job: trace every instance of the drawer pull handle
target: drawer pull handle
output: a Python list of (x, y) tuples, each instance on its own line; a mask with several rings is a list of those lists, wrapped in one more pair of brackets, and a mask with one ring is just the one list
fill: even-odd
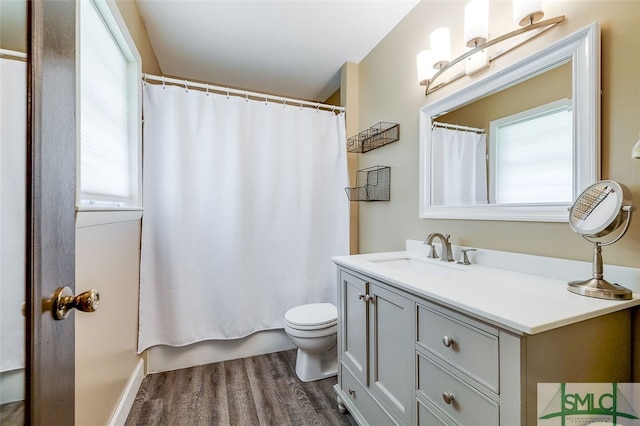
[(348, 389), (349, 394), (355, 397), (355, 390), (351, 388)]
[(452, 347), (450, 346), (454, 343), (454, 339), (452, 337), (444, 335), (442, 339), (442, 342), (445, 347)]
[(454, 395), (453, 393), (443, 392), (442, 396), (444, 401), (447, 405), (451, 405), (454, 400)]

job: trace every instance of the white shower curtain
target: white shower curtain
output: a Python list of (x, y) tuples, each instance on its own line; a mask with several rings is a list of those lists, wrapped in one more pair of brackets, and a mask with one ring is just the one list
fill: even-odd
[(260, 330), (282, 328), (285, 311), (297, 305), (314, 302), (336, 302), (336, 270), (330, 256), (348, 254), (348, 201), (344, 194), (347, 183), (346, 142), (343, 116), (330, 112), (196, 91), (177, 87), (146, 84), (144, 88), (144, 210), (142, 233), (139, 351), (158, 344), (181, 346), (204, 340), (241, 338)]
[(479, 134), (475, 132), (450, 129), (435, 126), (432, 130), (431, 149), (432, 160), (431, 181), (432, 205), (450, 205), (487, 204), (486, 144), (486, 134)]

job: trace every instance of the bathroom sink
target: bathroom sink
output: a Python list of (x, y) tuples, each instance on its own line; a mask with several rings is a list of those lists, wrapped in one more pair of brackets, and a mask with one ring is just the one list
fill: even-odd
[(372, 259), (368, 261), (378, 265), (387, 267), (404, 272), (416, 275), (432, 275), (453, 272), (462, 272), (463, 269), (455, 265), (439, 261), (424, 261), (416, 258), (408, 257), (401, 258), (384, 259), (376, 260)]

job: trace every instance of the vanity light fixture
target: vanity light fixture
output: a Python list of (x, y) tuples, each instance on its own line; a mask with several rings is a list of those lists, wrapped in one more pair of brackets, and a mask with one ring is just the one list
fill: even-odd
[[(419, 84), (425, 86), (425, 96), (445, 86), (462, 77), (472, 75), (487, 69), (492, 61), (559, 24), (565, 21), (566, 16), (562, 15), (542, 21), (543, 13), (540, 0), (513, 0), (513, 16), (520, 28), (493, 39), (489, 40), (488, 32), (489, 0), (473, 0), (465, 6), (464, 40), (466, 45), (470, 50), (454, 59), (450, 59), (450, 50), (449, 31), (446, 27), (438, 29), (430, 34), (431, 50), (426, 50), (419, 53), (416, 58), (417, 62)], [(534, 30), (537, 30), (527, 38), (512, 46), (497, 50), (493, 55), (489, 54), (488, 48)], [(460, 71), (448, 80), (434, 85), (436, 80), (444, 74), (449, 72), (462, 61), (465, 61), (465, 69)]]

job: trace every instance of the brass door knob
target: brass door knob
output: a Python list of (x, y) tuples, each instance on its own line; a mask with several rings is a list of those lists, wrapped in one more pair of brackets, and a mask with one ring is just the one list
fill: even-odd
[(73, 308), (86, 312), (94, 312), (98, 307), (100, 298), (97, 290), (93, 289), (84, 292), (76, 296), (73, 296), (73, 292), (69, 287), (65, 286), (57, 289), (54, 293), (51, 300), (52, 304), (52, 312), (54, 319), (61, 320), (66, 319)]

